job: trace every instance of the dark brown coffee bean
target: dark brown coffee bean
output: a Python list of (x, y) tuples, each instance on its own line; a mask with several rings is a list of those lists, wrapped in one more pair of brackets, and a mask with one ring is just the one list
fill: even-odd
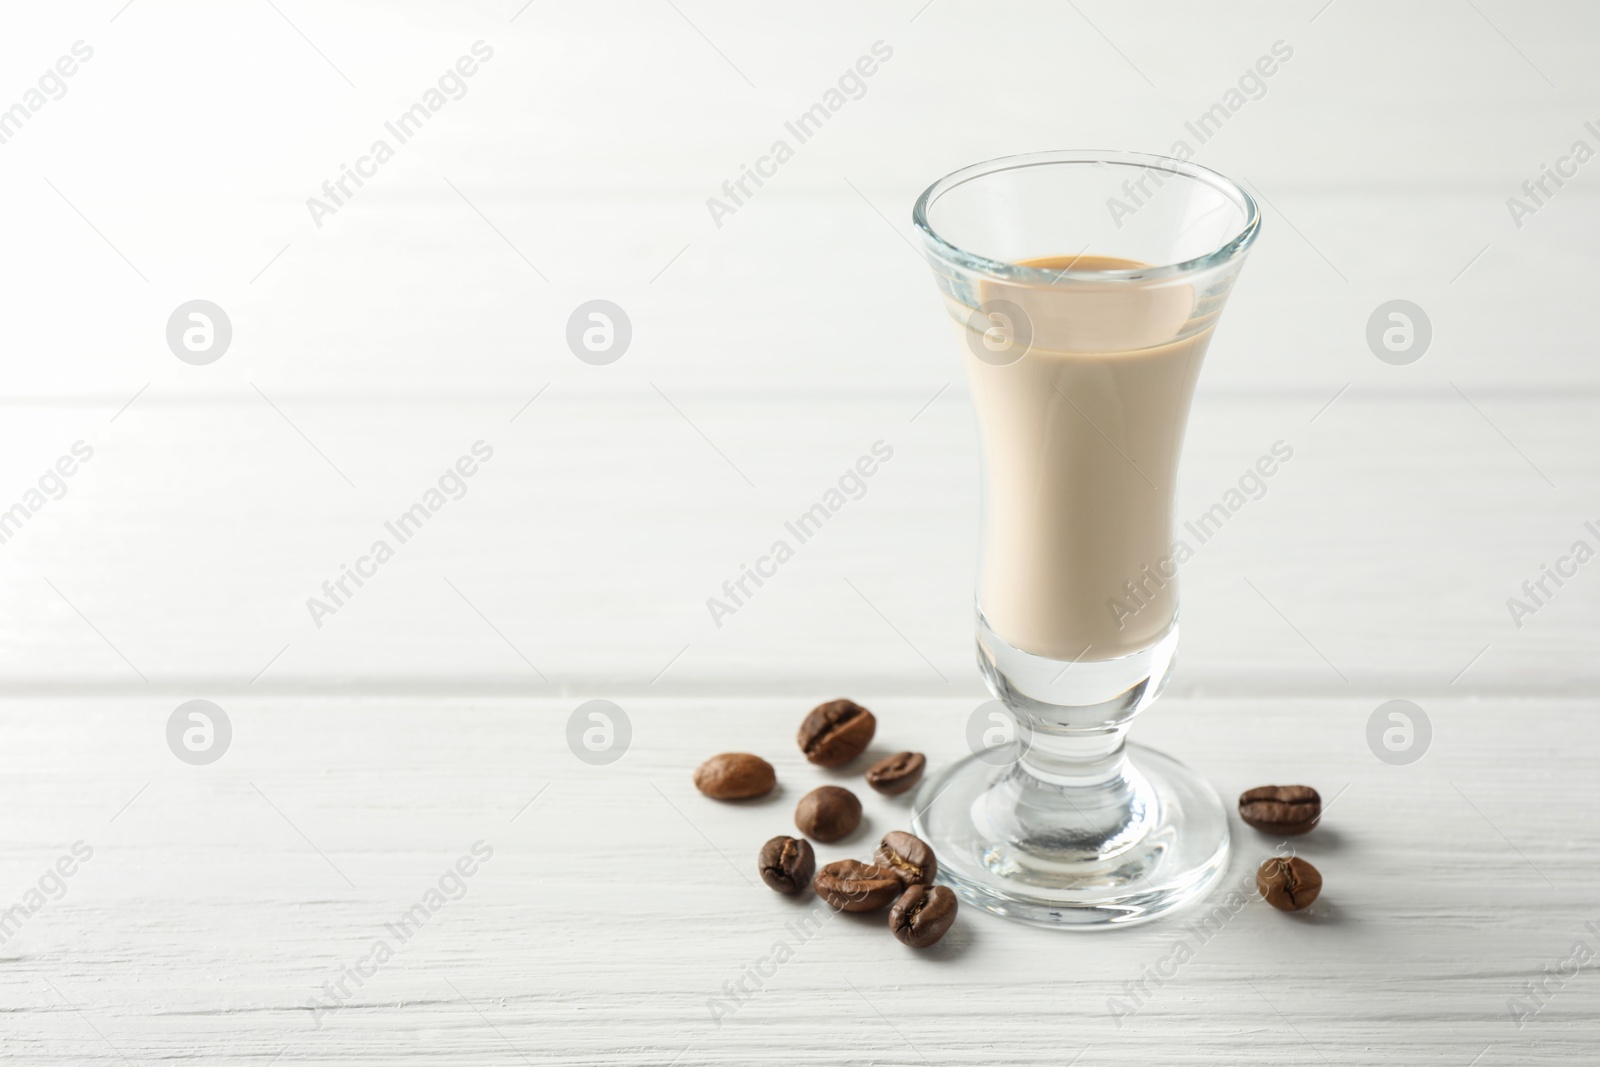
[(1281, 835), (1294, 835), (1306, 833), (1316, 825), (1321, 816), (1321, 803), (1319, 793), (1312, 787), (1300, 785), (1283, 786), (1269, 785), (1248, 790), (1239, 797), (1239, 815), (1245, 823), (1264, 832)]
[(806, 716), (797, 735), (798, 744), (807, 759), (814, 764), (826, 767), (842, 766), (859, 756), (873, 739), (876, 725), (874, 716), (866, 709), (847, 699), (839, 699), (819, 705)]
[(795, 824), (803, 833), (819, 842), (828, 843), (839, 840), (853, 832), (861, 822), (862, 806), (860, 801), (850, 790), (836, 786), (822, 786), (803, 796), (796, 807)]
[(901, 831), (892, 831), (886, 834), (878, 846), (873, 861), (878, 865), (894, 872), (905, 885), (932, 885), (937, 869), (937, 862), (932, 849), (922, 840), (909, 833)]
[(729, 800), (759, 797), (771, 791), (776, 783), (775, 771), (769, 763), (760, 757), (745, 753), (724, 753), (712, 757), (699, 766), (694, 773), (694, 783), (702, 793), (715, 799)]
[(898, 898), (890, 912), (889, 925), (896, 939), (913, 948), (926, 948), (938, 942), (953, 925), (958, 909), (957, 898), (951, 890), (943, 886), (912, 885)]
[(769, 840), (760, 850), (758, 862), (760, 876), (765, 884), (779, 892), (792, 895), (799, 892), (811, 882), (815, 868), (815, 858), (810, 842), (786, 836), (778, 836)]
[(922, 777), (926, 762), (924, 754), (911, 752), (900, 752), (878, 761), (866, 773), (866, 781), (871, 788), (885, 795), (900, 795), (912, 789)]
[(870, 912), (886, 906), (895, 900), (903, 891), (903, 886), (894, 874), (882, 868), (854, 860), (843, 860), (825, 865), (817, 874), (813, 882), (814, 891), (829, 905), (839, 910), (849, 912)]
[(1297, 911), (1307, 907), (1317, 899), (1322, 887), (1322, 878), (1319, 871), (1308, 862), (1298, 857), (1271, 857), (1262, 864), (1256, 874), (1257, 887), (1264, 899), (1275, 908), (1286, 911)]

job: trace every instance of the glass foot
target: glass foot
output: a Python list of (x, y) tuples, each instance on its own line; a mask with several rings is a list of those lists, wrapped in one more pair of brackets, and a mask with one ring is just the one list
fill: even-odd
[(938, 881), (951, 887), (965, 902), (1013, 920), (1061, 928), (1099, 928), (1130, 925), (1155, 918), (1203, 898), (1225, 868), (1229, 844), (1228, 818), (1219, 798), (1209, 784), (1180, 763), (1156, 751), (1129, 742), (1121, 796), (1108, 797), (1104, 783), (1093, 789), (1048, 782), (1031, 773), (1021, 758), (997, 767), (994, 752), (967, 758), (919, 787), (912, 831), (932, 845), (939, 862)]

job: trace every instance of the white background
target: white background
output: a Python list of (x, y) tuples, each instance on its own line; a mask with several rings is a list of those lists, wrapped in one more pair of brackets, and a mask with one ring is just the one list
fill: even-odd
[[(1585, 568), (1519, 629), (1505, 602), (1600, 520), (1593, 327), (1600, 162), (1591, 162), (1518, 228), (1505, 202), (1580, 139), (1600, 150), (1599, 12), (1581, 3), (932, 4), (506, 3), (111, 3), (8, 9), (0, 39), (0, 109), (12, 105), (80, 39), (94, 55), (0, 150), (3, 203), (0, 509), (12, 506), (80, 439), (95, 455), (0, 550), (0, 909), (20, 900), (74, 840), (95, 854), (0, 950), (0, 1054), (21, 1062), (388, 1063), (1135, 1063), (1559, 1063), (1594, 1057), (1600, 981), (1585, 969), (1519, 1029), (1506, 1004), (1597, 922), (1593, 690), (1600, 570)], [(933, 287), (908, 242), (910, 203), (938, 175), (993, 155), (1070, 146), (1165, 151), (1280, 40), (1294, 55), (1195, 157), (1261, 193), (1266, 223), (1212, 348), (1189, 429), (1179, 513), (1199, 515), (1280, 439), (1295, 456), (1185, 569), (1182, 666), (1168, 694), (1135, 731), (1204, 771), (1225, 797), (1267, 781), (1307, 781), (1340, 800), (1302, 849), (1329, 885), (1314, 915), (1287, 919), (1253, 902), (1120, 1027), (1107, 1003), (1183, 936), (1169, 923), (1106, 937), (1051, 936), (969, 913), (941, 948), (912, 957), (871, 920), (839, 919), (718, 1027), (706, 1002), (769, 950), (794, 909), (751, 880), (755, 850), (820, 776), (793, 752), (792, 729), (815, 701), (848, 693), (879, 712), (881, 745), (952, 759), (980, 689), (970, 651), (977, 474), (972, 410)], [(305, 1004), (478, 838), (497, 849), (469, 890), (318, 1028)], [(705, 604), (879, 439), (895, 457), (751, 602), (717, 628)], [(495, 458), (345, 606), (316, 626), (305, 604), (480, 439)], [(306, 202), (481, 39), (494, 56), (337, 214), (315, 225)], [(757, 195), (717, 227), (705, 205), (880, 40), (894, 55)], [(763, 752), (778, 765), (784, 791), (751, 812), (694, 794), (688, 771), (725, 748)], [(188, 767), (166, 748), (167, 716), (189, 698), (216, 700), (232, 718), (233, 747), (213, 766)], [(1433, 749), (1412, 766), (1387, 766), (1366, 747), (1367, 716), (1393, 697), (1417, 701), (1433, 720)], [(589, 697), (619, 701), (634, 724), (625, 758), (593, 768), (567, 750), (567, 715)], [(625, 308), (634, 339), (614, 365), (585, 365), (565, 345), (568, 314), (595, 297)], [(1426, 309), (1434, 340), (1419, 363), (1392, 367), (1366, 347), (1367, 316), (1397, 297)], [(213, 365), (180, 363), (164, 340), (173, 308), (198, 297), (226, 309), (234, 340)], [(906, 817), (904, 805), (868, 798), (869, 826), (822, 858), (859, 854)], [(1237, 884), (1272, 843), (1238, 826)]]

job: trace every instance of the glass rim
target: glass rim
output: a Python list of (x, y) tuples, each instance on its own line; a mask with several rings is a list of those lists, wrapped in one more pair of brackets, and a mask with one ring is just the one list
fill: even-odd
[[(963, 167), (935, 181), (918, 197), (913, 209), (913, 221), (929, 251), (949, 263), (1005, 281), (1041, 285), (1057, 285), (1062, 282), (1125, 283), (1168, 279), (1201, 272), (1240, 256), (1255, 240), (1260, 230), (1260, 213), (1256, 201), (1241, 185), (1205, 166), (1157, 154), (1111, 150), (1053, 150), (998, 157)], [(1245, 214), (1244, 226), (1219, 247), (1203, 255), (1180, 262), (1117, 270), (1059, 270), (1024, 266), (978, 255), (945, 240), (930, 224), (927, 211), (943, 195), (967, 183), (997, 173), (1029, 167), (1084, 163), (1161, 170), (1205, 183), (1236, 202)]]

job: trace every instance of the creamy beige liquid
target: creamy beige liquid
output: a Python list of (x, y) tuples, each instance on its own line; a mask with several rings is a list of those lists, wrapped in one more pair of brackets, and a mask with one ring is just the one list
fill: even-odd
[[(1019, 361), (999, 366), (976, 357), (972, 324), (963, 327), (963, 352), (981, 424), (987, 463), (986, 542), (980, 579), (980, 604), (992, 628), (1011, 645), (1032, 654), (1066, 660), (1105, 661), (1149, 648), (1172, 627), (1177, 609), (1175, 569), (1171, 561), (1172, 513), (1179, 457), (1191, 396), (1211, 334), (1211, 324), (1178, 341), (1195, 308), (1191, 286), (1148, 287), (1074, 284), (1066, 278), (1057, 286), (1024, 286), (988, 281), (981, 284), (982, 301), (1005, 300), (1023, 309), (1032, 328), (1031, 347)], [(1081, 271), (1131, 269), (1144, 264), (1109, 257), (1071, 256), (1024, 260), (1024, 266)]]

